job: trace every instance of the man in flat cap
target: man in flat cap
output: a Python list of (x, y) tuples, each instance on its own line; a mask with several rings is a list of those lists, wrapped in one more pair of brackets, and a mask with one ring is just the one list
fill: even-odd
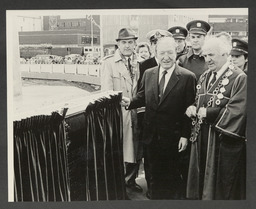
[(177, 49), (176, 47), (177, 53), (176, 61), (177, 60), (178, 60), (180, 56), (184, 55), (188, 53), (188, 49), (186, 45), (186, 41), (185, 40), (188, 34), (188, 30), (187, 32), (186, 28), (179, 26), (174, 26), (167, 30), (171, 33), (172, 33), (174, 39), (177, 44)]
[[(171, 36), (173, 35), (169, 32), (165, 30), (157, 29), (151, 31), (146, 34), (146, 38), (149, 40), (151, 48), (151, 52), (154, 53), (155, 51), (155, 47), (157, 43), (157, 41), (163, 37)], [(145, 71), (148, 69), (149, 69), (158, 65), (158, 62), (156, 57), (154, 56), (140, 63), (139, 68), (140, 72), (140, 76), (138, 82), (138, 87), (140, 86), (141, 80)], [(145, 178), (147, 182), (147, 186), (148, 190), (146, 193), (147, 198), (151, 199), (150, 194), (150, 183), (151, 173), (149, 168), (147, 162), (144, 162)], [(142, 108), (138, 108), (138, 125), (140, 132), (140, 139), (142, 139), (143, 127), (143, 121), (144, 117), (145, 109), (143, 106)]]
[(232, 39), (232, 49), (230, 55), (231, 55), (231, 59), (234, 65), (238, 67), (242, 70), (247, 74), (247, 70), (248, 56), (248, 43), (246, 41), (239, 39)]
[(191, 71), (196, 74), (196, 76), (198, 80), (200, 76), (207, 68), (204, 58), (201, 53), (202, 49), (207, 33), (210, 29), (210, 25), (206, 22), (201, 20), (196, 20), (189, 22), (186, 26), (186, 27), (189, 32), (189, 37), (191, 45), (191, 48), (187, 54), (180, 57), (179, 60), (179, 65)]
[(198, 81), (196, 99), (195, 103), (186, 109), (186, 115), (192, 119), (191, 152), (188, 177), (187, 196), (190, 199), (217, 200), (232, 200), (245, 199), (246, 160), (246, 122), (247, 78), (246, 74), (241, 70), (231, 64), (228, 58), (230, 51), (222, 39), (214, 37), (207, 40), (202, 50), (206, 62), (208, 66), (208, 70), (203, 73)]
[[(118, 38), (116, 39), (118, 48), (113, 56), (109, 56), (104, 60), (102, 65), (101, 86), (102, 91), (108, 90), (121, 91), (124, 96), (131, 98), (137, 93), (137, 83), (139, 76), (138, 63), (135, 51), (137, 37), (134, 31), (128, 28), (124, 28), (119, 31)], [(126, 187), (136, 192), (141, 192), (143, 191), (141, 187), (135, 181), (140, 161), (142, 157), (137, 155), (139, 154), (138, 145), (137, 118), (137, 114), (136, 110), (131, 110), (127, 111), (122, 108), (123, 118), (123, 156), (125, 164), (125, 179)]]

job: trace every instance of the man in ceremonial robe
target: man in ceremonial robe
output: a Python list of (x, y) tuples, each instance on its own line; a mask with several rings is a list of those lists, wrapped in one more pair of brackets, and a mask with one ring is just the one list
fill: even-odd
[(195, 104), (189, 107), (186, 112), (187, 116), (192, 119), (192, 131), (190, 140), (192, 141), (188, 178), (187, 193), (187, 198), (194, 199), (215, 200), (245, 199), (245, 170), (246, 166), (245, 161), (246, 142), (245, 138), (246, 122), (247, 75), (241, 70), (228, 62), (229, 47), (220, 39), (216, 38), (211, 38), (205, 42), (203, 49), (203, 54), (208, 65), (208, 70), (202, 74), (198, 82)]

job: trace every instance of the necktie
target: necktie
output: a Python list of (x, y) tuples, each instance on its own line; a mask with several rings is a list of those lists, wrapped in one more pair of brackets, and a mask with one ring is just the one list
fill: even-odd
[(130, 76), (133, 81), (133, 76), (131, 64), (131, 58), (128, 58), (128, 68), (130, 75)]
[(162, 73), (162, 75), (159, 85), (159, 98), (161, 99), (163, 95), (164, 91), (165, 77), (165, 76), (167, 73), (167, 72), (165, 69)]
[(217, 72), (213, 72), (213, 77), (210, 81), (208, 85), (208, 89), (211, 88), (211, 87), (216, 80), (216, 78)]

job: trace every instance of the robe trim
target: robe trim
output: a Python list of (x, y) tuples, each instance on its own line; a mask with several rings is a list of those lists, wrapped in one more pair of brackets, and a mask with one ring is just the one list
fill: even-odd
[(234, 133), (226, 130), (222, 128), (219, 126), (218, 125), (223, 118), (226, 112), (227, 112), (227, 108), (226, 108), (218, 122), (216, 123), (215, 127), (223, 132), (229, 134), (227, 135), (231, 135), (241, 138), (245, 138), (245, 137)]

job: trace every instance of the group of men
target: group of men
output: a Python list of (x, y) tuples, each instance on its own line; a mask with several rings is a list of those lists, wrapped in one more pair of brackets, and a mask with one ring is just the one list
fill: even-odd
[[(142, 158), (144, 159), (145, 178), (147, 182), (147, 189), (146, 196), (150, 199), (201, 199), (205, 200), (222, 199), (245, 199), (245, 165), (246, 138), (245, 134), (246, 124), (246, 97), (248, 49), (247, 42), (237, 39), (233, 39), (226, 33), (222, 36), (216, 36), (206, 37), (212, 27), (206, 22), (201, 20), (195, 20), (188, 23), (185, 28), (178, 26), (165, 30), (156, 29), (150, 32), (145, 36), (149, 39), (152, 56), (143, 61), (138, 59), (135, 52), (137, 36), (130, 28), (121, 29), (116, 40), (118, 48), (113, 55), (108, 57), (103, 61), (101, 75), (102, 79), (101, 86), (102, 91), (107, 90), (122, 91), (123, 97), (121, 104), (123, 116), (123, 154), (125, 166), (125, 181), (126, 187), (136, 192), (142, 192), (142, 188), (135, 181)], [(192, 47), (186, 47), (186, 39), (188, 35)]]

